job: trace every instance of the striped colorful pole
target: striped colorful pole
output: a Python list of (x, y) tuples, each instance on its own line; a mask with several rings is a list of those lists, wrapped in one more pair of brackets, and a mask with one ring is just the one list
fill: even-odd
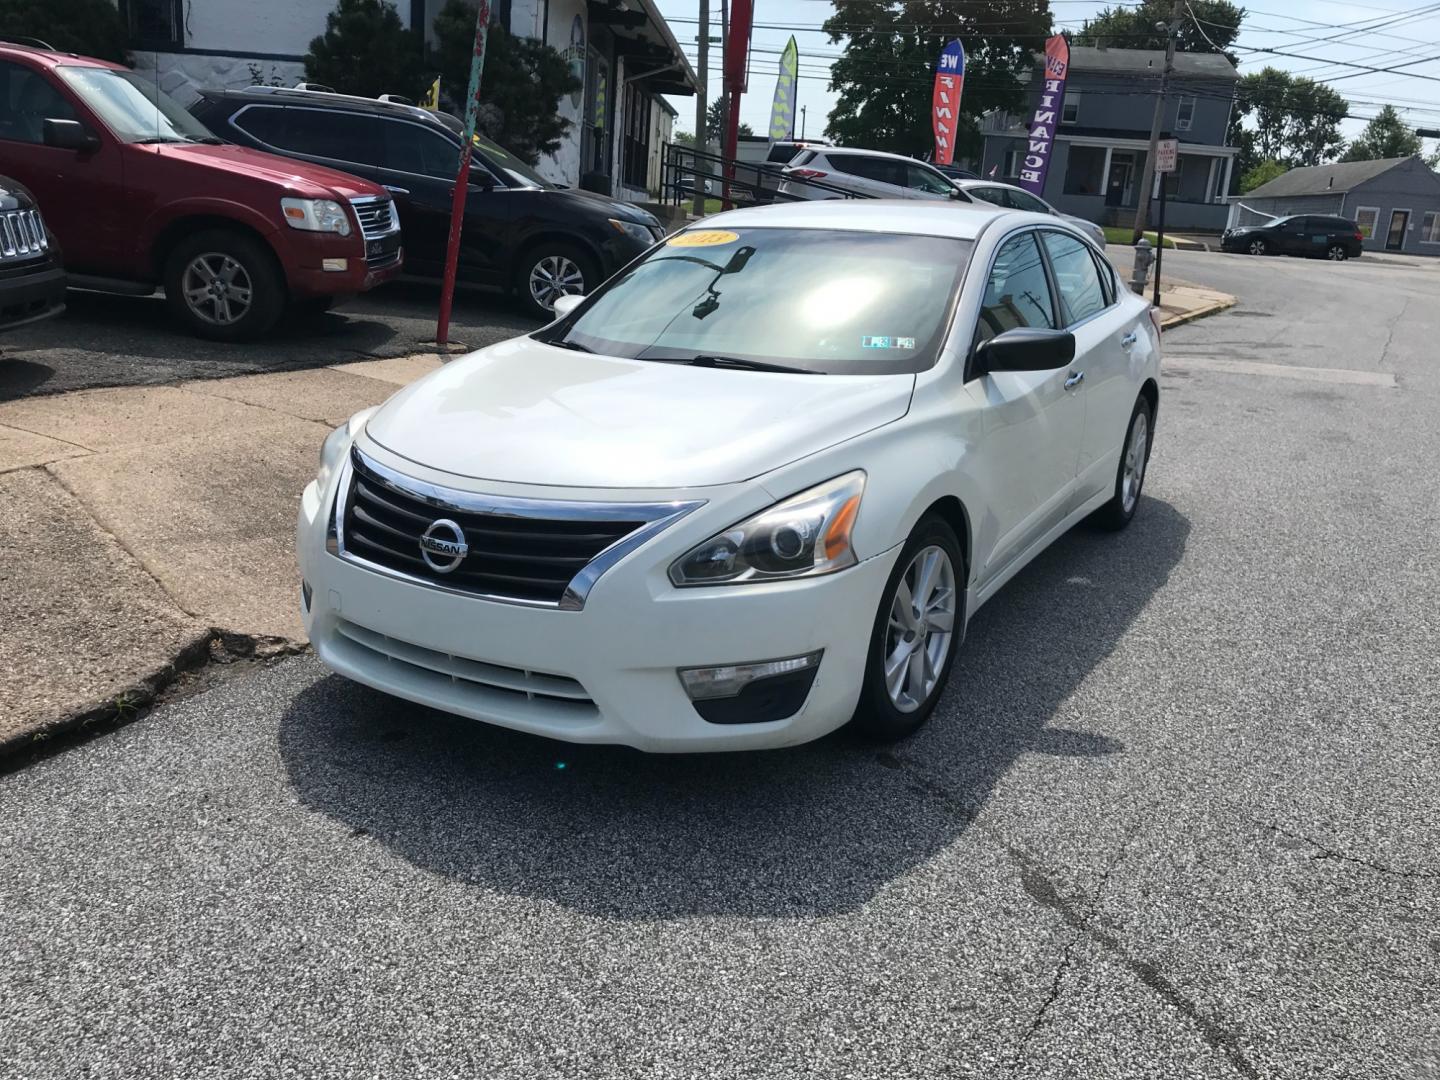
[(476, 30), (472, 59), (459, 165), (454, 190), (436, 338), (438, 345), (448, 345), (449, 324), (456, 278), (461, 232), (464, 216), (482, 78), (490, 12), (489, 0), (478, 0)]

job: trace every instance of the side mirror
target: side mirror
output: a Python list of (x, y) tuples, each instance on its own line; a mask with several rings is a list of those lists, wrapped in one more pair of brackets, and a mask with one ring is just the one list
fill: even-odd
[(1032, 328), (1015, 328), (983, 342), (976, 348), (974, 356), (974, 370), (976, 374), (1003, 371), (1046, 371), (1064, 367), (1074, 359), (1076, 345), (1074, 335), (1067, 331)]
[(45, 145), (82, 152), (91, 152), (100, 148), (100, 141), (96, 136), (87, 131), (83, 124), (74, 120), (45, 118), (42, 125), (42, 140)]
[(557, 319), (566, 317), (582, 304), (585, 298), (582, 294), (567, 294), (555, 299), (553, 309)]

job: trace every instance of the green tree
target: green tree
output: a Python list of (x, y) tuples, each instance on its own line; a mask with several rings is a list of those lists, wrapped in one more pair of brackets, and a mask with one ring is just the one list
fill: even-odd
[(12, 38), (29, 37), (38, 39), (58, 50), (128, 64), (127, 35), (114, 0), (0, 0), (0, 37)]
[(1035, 48), (1052, 29), (1048, 0), (992, 0), (985, 4), (956, 4), (941, 0), (836, 0), (836, 12), (823, 24), (832, 44), (844, 40), (844, 54), (832, 64), (830, 88), (839, 94), (828, 120), (825, 135), (838, 143), (914, 155), (933, 148), (931, 113), (934, 66), (949, 40), (959, 38), (966, 47), (966, 78), (958, 120), (956, 156), (977, 156), (981, 145), (978, 118), (991, 109), (1018, 111), (1024, 107), (1026, 85), (1036, 65)]
[(690, 147), (695, 147), (695, 138), (694, 133), (687, 131), (674, 132), (672, 140), (675, 144)]
[(1358, 138), (1351, 142), (1341, 161), (1360, 161), (1421, 155), (1423, 147), (1420, 136), (1406, 126), (1394, 107), (1388, 104), (1383, 106), (1377, 116), (1368, 123)]
[(1268, 66), (1261, 71), (1247, 74), (1237, 84), (1232, 126), (1232, 142), (1241, 147), (1241, 170), (1247, 172), (1266, 161), (1279, 161), (1291, 166), (1312, 166), (1333, 159), (1345, 145), (1338, 125), (1348, 114), (1348, 103), (1337, 91), (1326, 85)]
[[(1143, 0), (1136, 7), (1106, 8), (1085, 22), (1074, 38), (1074, 44), (1093, 46), (1103, 42), (1117, 48), (1164, 50), (1167, 46), (1168, 31), (1157, 29), (1157, 23), (1168, 22), (1173, 14), (1173, 0)], [(1229, 50), (1239, 35), (1245, 10), (1226, 0), (1190, 0), (1182, 8), (1181, 24), (1177, 34), (1177, 50), (1187, 52), (1221, 52), (1234, 63), (1237, 57)]]
[[(555, 153), (572, 123), (559, 114), (559, 99), (582, 88), (559, 51), (537, 40), (514, 36), (496, 24), (489, 28), (480, 94), (484, 132), (533, 166), (542, 155)], [(467, 99), (477, 6), (464, 0), (449, 0), (434, 21), (435, 47), (429, 58), (441, 77), (443, 90), (461, 112)]]
[(326, 32), (311, 41), (304, 65), (307, 80), (332, 87), (339, 92), (369, 97), (391, 92), (415, 99), (422, 93), (428, 80), (423, 59), (423, 41), (419, 34), (405, 28), (393, 3), (388, 0), (338, 0), (336, 7), (326, 18)]
[[(722, 99), (718, 98), (711, 102), (707, 109), (706, 122), (707, 139), (718, 146), (723, 138), (724, 104)], [(753, 135), (753, 131), (748, 123), (740, 122), (737, 130), (739, 135), (748, 136)]]
[(1240, 193), (1247, 193), (1289, 171), (1287, 165), (1272, 159), (1262, 161), (1242, 175), (1239, 184)]

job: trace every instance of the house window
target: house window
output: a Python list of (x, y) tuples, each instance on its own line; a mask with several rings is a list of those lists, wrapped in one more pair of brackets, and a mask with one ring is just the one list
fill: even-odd
[(1356, 210), (1356, 219), (1357, 228), (1365, 239), (1373, 238), (1378, 221), (1379, 208), (1373, 207), (1361, 207)]
[(1192, 127), (1196, 102), (1196, 98), (1192, 96), (1181, 96), (1178, 103), (1176, 126), (1176, 131), (1189, 131)]
[(1079, 122), (1080, 92), (1071, 92), (1065, 95), (1062, 105), (1061, 124), (1075, 124)]
[(1104, 169), (1106, 153), (1104, 147), (1071, 145), (1068, 156), (1063, 190), (1065, 194), (1098, 196), (1104, 194)]
[(129, 43), (134, 47), (152, 50), (180, 49), (184, 47), (184, 13), (182, 0), (120, 0), (120, 11), (126, 27)]
[(1427, 243), (1440, 243), (1440, 212), (1430, 211), (1425, 213), (1422, 224), (1421, 241)]
[(1003, 176), (1007, 178), (1018, 178), (1024, 154), (1022, 150), (1007, 150), (1004, 155), (1003, 166)]

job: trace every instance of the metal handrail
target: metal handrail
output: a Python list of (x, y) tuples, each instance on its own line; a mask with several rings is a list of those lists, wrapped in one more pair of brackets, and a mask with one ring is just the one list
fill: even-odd
[(662, 149), (662, 202), (681, 205), (693, 198), (695, 190), (685, 191), (682, 185), (686, 177), (693, 177), (696, 184), (712, 180), (720, 186), (715, 194), (706, 193), (705, 198), (717, 198), (727, 205), (756, 205), (780, 201), (802, 201), (800, 196), (777, 191), (781, 182), (825, 193), (826, 198), (867, 199), (873, 196), (819, 180), (783, 175), (783, 163), (741, 161), (676, 143), (665, 143)]

